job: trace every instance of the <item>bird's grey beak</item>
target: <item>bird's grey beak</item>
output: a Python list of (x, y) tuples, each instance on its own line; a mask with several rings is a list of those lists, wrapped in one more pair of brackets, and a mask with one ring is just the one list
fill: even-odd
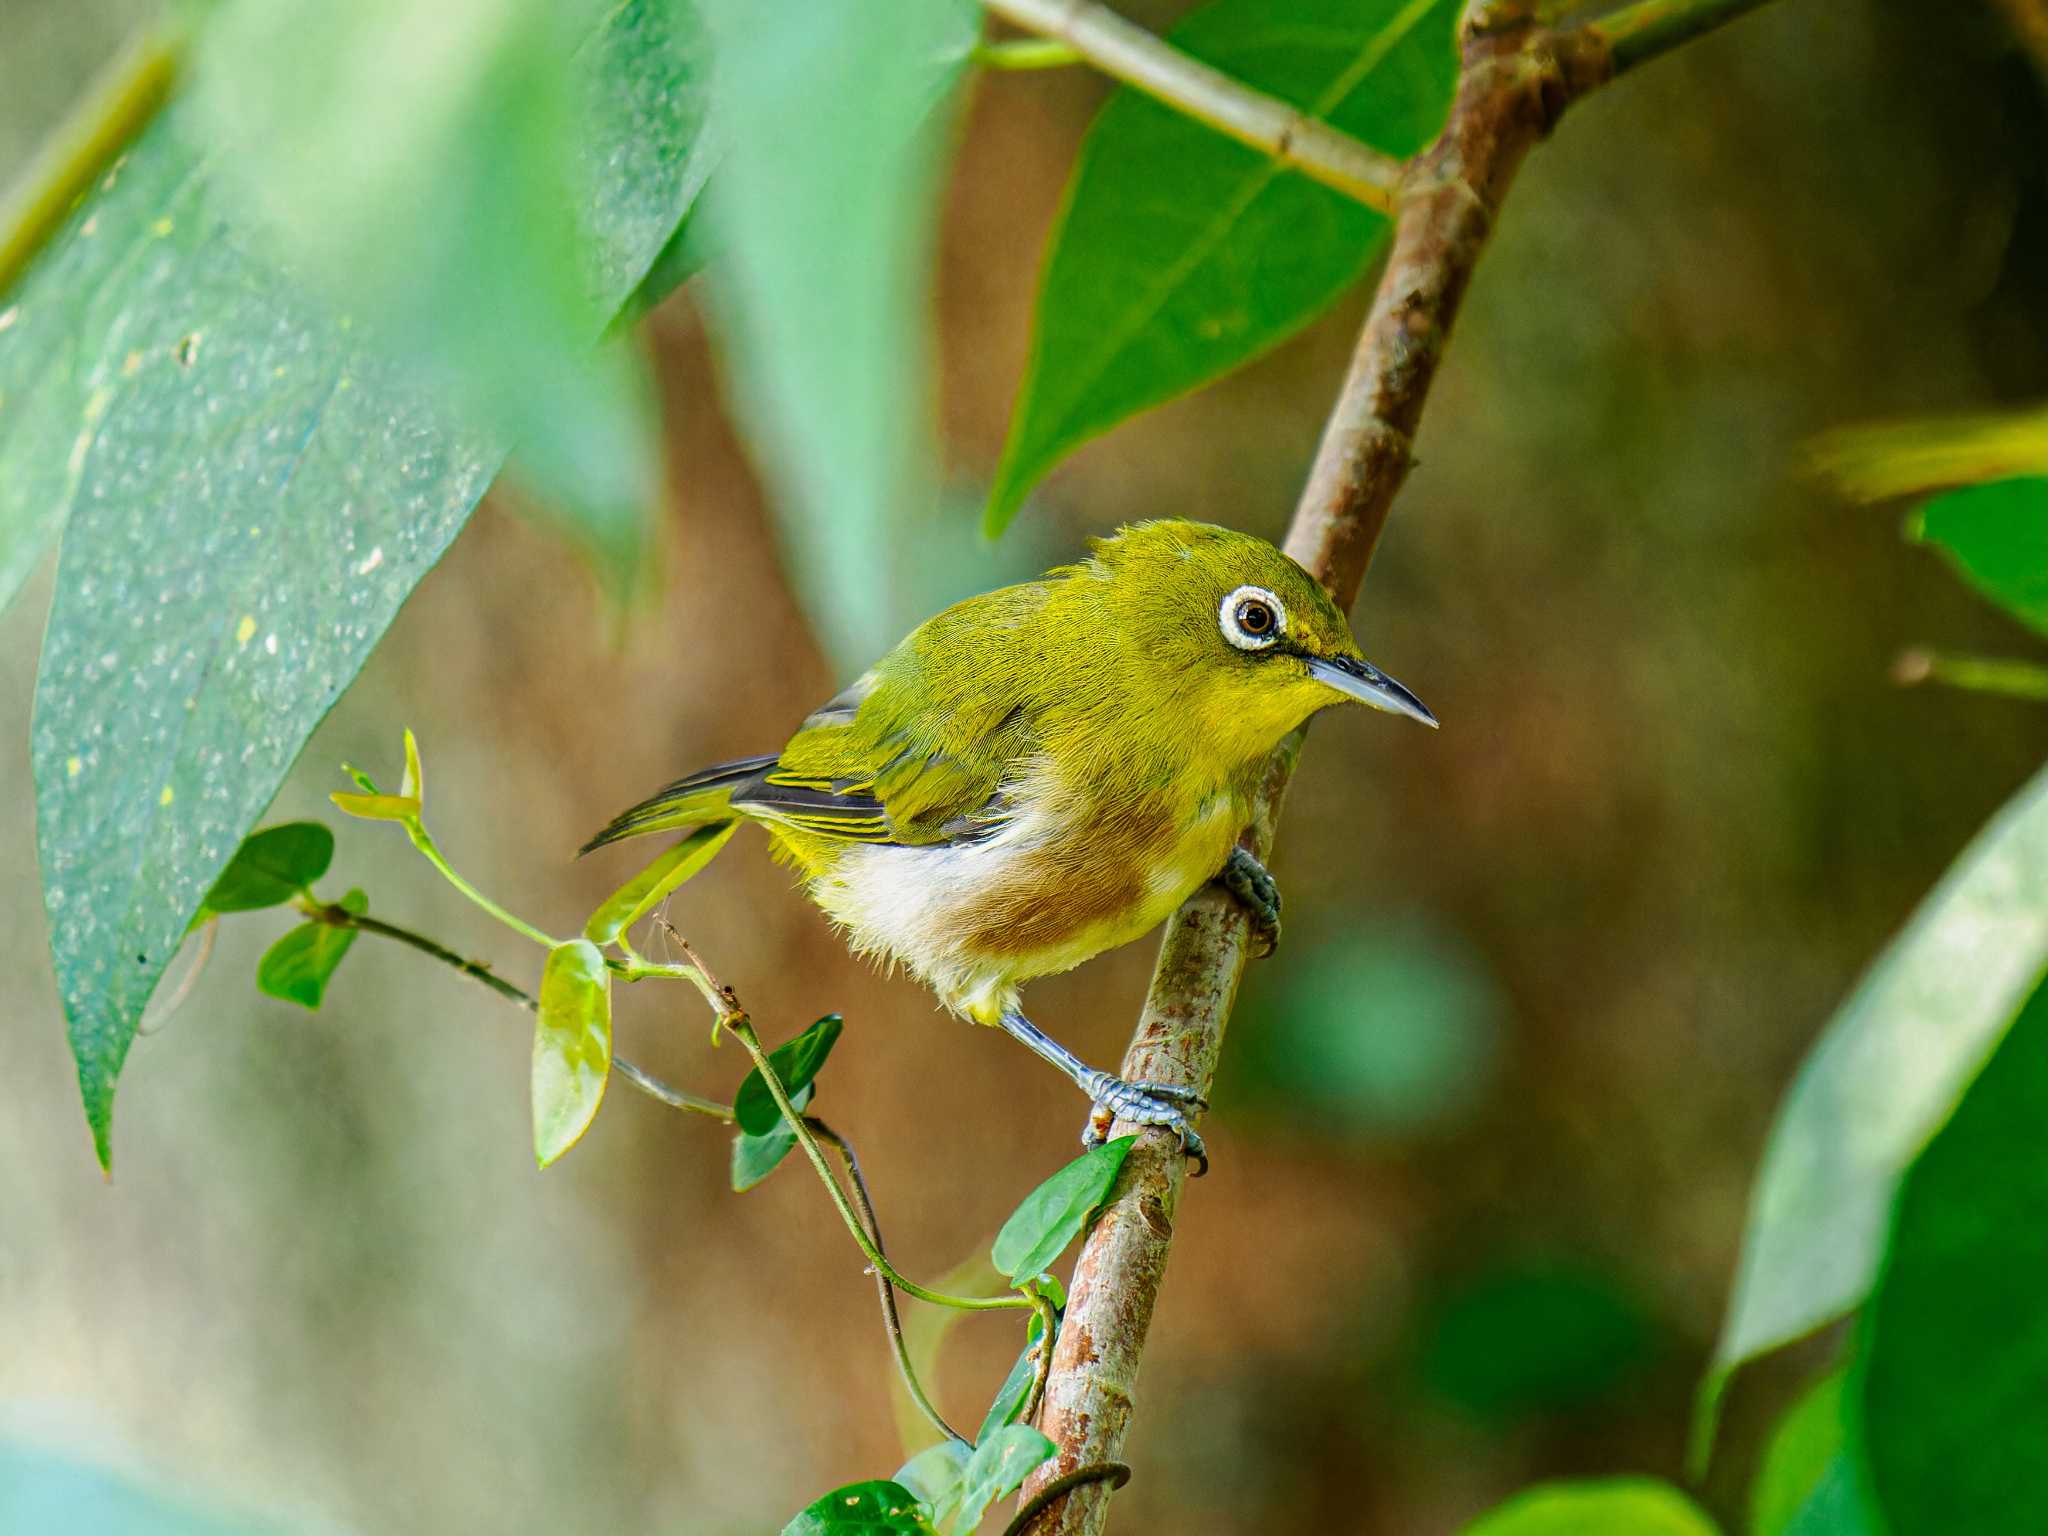
[(1408, 688), (1361, 658), (1343, 657), (1331, 658), (1311, 657), (1306, 662), (1312, 676), (1346, 696), (1379, 710), (1404, 715), (1434, 729), (1439, 725), (1436, 717)]

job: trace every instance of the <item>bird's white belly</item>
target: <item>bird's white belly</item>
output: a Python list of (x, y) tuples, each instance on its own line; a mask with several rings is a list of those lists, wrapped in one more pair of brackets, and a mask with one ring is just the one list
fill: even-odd
[(926, 846), (855, 845), (810, 887), (813, 899), (842, 927), (855, 950), (899, 962), (930, 986), (948, 1008), (988, 1024), (1014, 1003), (1019, 982), (1071, 969), (1107, 949), (1129, 942), (1158, 924), (1220, 867), (1236, 830), (1231, 805), (1220, 794), (1148, 860), (1128, 899), (1105, 911), (1074, 899), (1075, 920), (1058, 931), (1013, 943), (1007, 933), (991, 937), (986, 920), (991, 894), (1023, 884), (1045, 889), (1052, 901), (1061, 900), (1059, 871), (1073, 869), (1070, 879), (1087, 879), (1061, 845), (1067, 832), (1047, 813), (1024, 812), (982, 842)]

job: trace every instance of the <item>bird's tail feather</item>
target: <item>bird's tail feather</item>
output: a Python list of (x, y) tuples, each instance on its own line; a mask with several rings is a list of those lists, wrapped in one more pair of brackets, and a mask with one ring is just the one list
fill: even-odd
[(579, 850), (579, 856), (606, 845), (631, 837), (734, 819), (730, 806), (731, 796), (741, 784), (773, 766), (777, 759), (766, 755), (721, 764), (678, 780), (617, 816)]

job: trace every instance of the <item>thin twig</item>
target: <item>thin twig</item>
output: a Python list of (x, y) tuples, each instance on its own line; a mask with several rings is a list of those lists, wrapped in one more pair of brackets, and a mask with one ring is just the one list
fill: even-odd
[(1310, 116), (1281, 99), (1259, 91), (1181, 51), (1095, 0), (982, 0), (986, 10), (1030, 32), (1065, 43), (1090, 65), (1231, 137), (1374, 209), (1392, 213), (1403, 168), (1401, 162)]
[(1763, 5), (1767, 0), (1639, 0), (1588, 23), (1585, 30), (1605, 43), (1611, 56), (1613, 74), (1625, 73)]

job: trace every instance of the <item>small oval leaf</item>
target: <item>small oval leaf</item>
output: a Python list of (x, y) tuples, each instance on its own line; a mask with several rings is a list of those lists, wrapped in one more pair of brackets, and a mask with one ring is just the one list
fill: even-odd
[(532, 1098), (535, 1154), (538, 1165), (544, 1169), (563, 1155), (586, 1132), (603, 1098), (610, 1067), (611, 1035), (609, 976), (602, 954), (588, 940), (576, 939), (557, 946), (548, 955), (541, 982), (532, 1067)]
[(1042, 1183), (1016, 1209), (996, 1237), (990, 1256), (999, 1270), (1012, 1279), (1035, 1276), (1050, 1265), (1081, 1232), (1108, 1195), (1136, 1137), (1125, 1135), (1088, 1150)]
[[(734, 1137), (731, 1160), (731, 1184), (735, 1192), (746, 1192), (764, 1179), (778, 1167), (796, 1145), (795, 1130), (778, 1114), (775, 1126), (767, 1133), (758, 1135), (742, 1132)], [(806, 1109), (813, 1094), (812, 1088), (808, 1085), (791, 1099), (800, 1113)]]
[(1025, 1345), (996, 1394), (977, 1434), (977, 1442), (986, 1441), (991, 1434), (1016, 1421), (1022, 1412), (1036, 1373), (1036, 1347), (1043, 1330), (1041, 1317), (1035, 1312), (1028, 1321)]
[(1009, 1424), (982, 1438), (962, 1475), (961, 1499), (947, 1527), (954, 1536), (973, 1536), (990, 1504), (1018, 1489), (1032, 1470), (1053, 1457), (1056, 1449), (1052, 1441), (1031, 1425)]
[(408, 796), (335, 792), (329, 796), (332, 803), (346, 814), (365, 820), (387, 821), (410, 825), (418, 822), (421, 810), (420, 802)]
[(630, 930), (681, 885), (705, 868), (739, 827), (737, 820), (698, 829), (662, 854), (611, 895), (593, 914), (584, 928), (585, 938), (601, 946), (611, 943)]
[(226, 913), (261, 909), (284, 904), (305, 890), (328, 869), (335, 847), (334, 834), (322, 823), (307, 821), (284, 823), (255, 833), (245, 839), (203, 900), (202, 912)]
[(817, 1500), (785, 1525), (780, 1536), (935, 1536), (916, 1498), (899, 1484), (884, 1479), (843, 1486)]
[[(307, 921), (294, 928), (272, 945), (259, 962), (257, 981), (259, 990), (269, 996), (296, 1003), (312, 1011), (320, 1008), (326, 985), (357, 937), (357, 930), (319, 921)], [(359, 915), (367, 911), (367, 899), (360, 889), (351, 889), (338, 905)]]
[[(807, 1030), (770, 1053), (769, 1061), (793, 1102), (800, 1091), (811, 1084), (826, 1061), (844, 1026), (839, 1014), (827, 1014), (816, 1021)], [(748, 1072), (734, 1100), (735, 1117), (742, 1130), (754, 1135), (767, 1135), (781, 1120), (780, 1111), (758, 1069)]]

